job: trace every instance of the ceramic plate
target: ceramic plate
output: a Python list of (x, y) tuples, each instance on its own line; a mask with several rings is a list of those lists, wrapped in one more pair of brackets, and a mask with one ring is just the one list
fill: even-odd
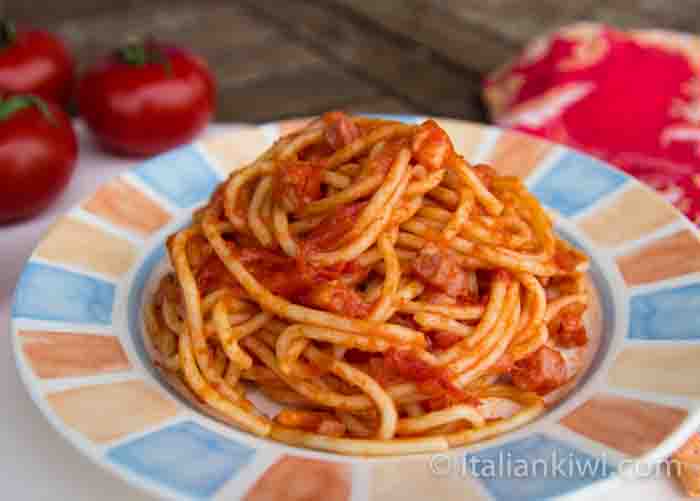
[[(352, 458), (289, 447), (232, 429), (203, 413), (184, 399), (152, 369), (142, 335), (141, 306), (164, 262), (164, 238), (187, 223), (192, 212), (231, 171), (253, 159), (278, 136), (302, 125), (299, 120), (242, 129), (161, 155), (109, 183), (57, 222), (29, 259), (17, 286), (12, 312), (11, 330), (18, 369), (34, 400), (53, 426), (83, 453), (131, 483), (164, 498), (265, 500), (382, 501), (416, 499), (471, 500), (525, 500), (576, 495), (584, 489), (607, 488), (646, 464), (666, 458), (700, 423), (700, 272), (700, 239), (696, 228), (655, 193), (619, 171), (586, 155), (520, 134), (460, 121), (438, 119), (467, 160), (493, 163), (502, 173), (519, 176), (555, 216), (557, 230), (592, 256), (591, 280), (599, 304), (588, 318), (597, 346), (588, 369), (569, 396), (529, 426), (489, 441), (443, 454), (379, 459)], [(402, 116), (401, 121), (416, 122), (422, 118)]]

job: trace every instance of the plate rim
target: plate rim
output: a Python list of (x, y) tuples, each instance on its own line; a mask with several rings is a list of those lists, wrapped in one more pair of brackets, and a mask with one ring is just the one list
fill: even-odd
[[(147, 479), (108, 459), (106, 453), (98, 454), (98, 449), (107, 449), (109, 445), (103, 447), (95, 445), (77, 431), (71, 429), (50, 409), (46, 399), (47, 392), (42, 391), (38, 382), (39, 378), (33, 371), (22, 350), (22, 341), (18, 333), (21, 328), (15, 317), (15, 306), (21, 278), (42, 242), (49, 239), (56, 230), (56, 224), (64, 219), (77, 207), (82, 207), (95, 193), (97, 189), (115, 180), (123, 179), (124, 174), (138, 172), (149, 159), (142, 159), (135, 165), (103, 183), (67, 211), (59, 215), (38, 242), (24, 264), (10, 302), (9, 324), (15, 362), (21, 380), (34, 403), (54, 429), (75, 448), (94, 463), (132, 486), (164, 498), (173, 496), (182, 497), (182, 493), (156, 481)], [(539, 141), (566, 152), (573, 152), (593, 159), (607, 169), (623, 174), (627, 183), (631, 181), (637, 187), (641, 187), (648, 195), (664, 199), (655, 191), (615, 166), (573, 148), (541, 138), (487, 124), (454, 118), (404, 114), (362, 114), (404, 121), (415, 121), (419, 119), (430, 118), (474, 126), (481, 130), (519, 134), (531, 141)], [(700, 425), (700, 404), (695, 397), (695, 403), (679, 426), (653, 449), (635, 459), (635, 464), (652, 463), (663, 459), (678, 448)], [(133, 281), (131, 278), (144, 263), (144, 257), (156, 248), (155, 237), (160, 234), (160, 230), (145, 239), (142, 245), (138, 247), (138, 256), (130, 266), (128, 271), (114, 281), (115, 291), (112, 314), (120, 300), (116, 293)], [(245, 128), (261, 130), (288, 122), (304, 120), (311, 117), (300, 117), (258, 124), (243, 124)], [(617, 478), (619, 474), (614, 473), (611, 477), (591, 483), (581, 489), (565, 494), (575, 496), (584, 491)], [(297, 455), (315, 456), (318, 451), (309, 451), (284, 444), (281, 453), (296, 451)], [(202, 140), (172, 149), (165, 154), (180, 155), (185, 148), (195, 147), (202, 151)], [(230, 137), (240, 132), (241, 128), (232, 130), (218, 131), (202, 139)], [(326, 460), (345, 462), (336, 456), (330, 457), (323, 452), (319, 456)], [(679, 210), (663, 200), (681, 219), (689, 221)], [(172, 214), (173, 218), (164, 228), (175, 222), (180, 211), (192, 211), (189, 207)], [(122, 339), (125, 334), (115, 329), (113, 335), (123, 343)], [(397, 456), (390, 459), (397, 462), (405, 460), (407, 456)], [(628, 298), (627, 307), (631, 296), (629, 287), (625, 286), (625, 294)], [(139, 366), (129, 356), (133, 371)], [(624, 320), (627, 325), (625, 330), (629, 332), (629, 313)], [(182, 422), (182, 410), (175, 422)], [(145, 380), (150, 382), (152, 375), (148, 374)], [(517, 430), (506, 435), (519, 434)], [(140, 434), (131, 432), (127, 437)], [(212, 161), (206, 156), (207, 162), (211, 165)], [(487, 446), (493, 443), (487, 440)], [(568, 223), (570, 218), (563, 218)]]

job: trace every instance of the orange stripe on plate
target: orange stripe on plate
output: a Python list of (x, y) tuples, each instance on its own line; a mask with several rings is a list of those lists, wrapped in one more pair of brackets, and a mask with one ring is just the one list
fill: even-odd
[(19, 335), (22, 341), (22, 351), (38, 377), (47, 379), (54, 378), (73, 377), (91, 375), (129, 370), (131, 366), (123, 349), (117, 338), (112, 336), (40, 331), (20, 331)]
[(307, 117), (305, 118), (286, 120), (279, 122), (280, 137), (301, 129), (307, 125), (317, 117)]
[(51, 229), (48, 235), (38, 246), (35, 254), (49, 261), (80, 266), (86, 269), (118, 277), (127, 271), (136, 258), (137, 252), (135, 247), (128, 241), (108, 233), (96, 227), (69, 217), (65, 217), (57, 222)]
[[(460, 474), (462, 463), (457, 462), (458, 456), (451, 457), (451, 461), (439, 461), (437, 474), (431, 471), (431, 457), (427, 456), (419, 459), (413, 458), (404, 458), (403, 460), (376, 464), (371, 469), (370, 501), (403, 501), (425, 499), (431, 499), (443, 501), (475, 501), (485, 499), (475, 492), (472, 479), (466, 478)], [(440, 474), (448, 466), (453, 466), (447, 475)]]
[(678, 219), (681, 215), (661, 197), (655, 195), (641, 186), (637, 185), (622, 193), (610, 204), (599, 210), (595, 210), (579, 223), (580, 228), (594, 241), (604, 246), (616, 246), (628, 241), (635, 240)]
[(449, 119), (436, 119), (437, 123), (447, 132), (451, 139), (457, 153), (462, 155), (468, 160), (476, 153), (482, 141), (485, 134), (486, 128), (477, 124)]
[(201, 145), (210, 157), (215, 161), (214, 166), (225, 176), (253, 161), (270, 146), (270, 142), (260, 127), (247, 127), (237, 131), (220, 134), (210, 139), (204, 140)]
[(641, 455), (655, 448), (680, 425), (687, 415), (685, 410), (658, 404), (613, 395), (599, 395), (592, 398), (561, 420), (561, 424), (584, 436), (627, 454), (634, 456)]
[(83, 209), (111, 223), (115, 226), (146, 236), (156, 231), (169, 222), (171, 216), (155, 202), (136, 188), (120, 179), (118, 179), (104, 185), (83, 205)]
[(684, 230), (667, 237), (653, 241), (644, 247), (629, 254), (618, 257), (617, 262), (625, 280), (630, 285), (637, 285), (671, 278), (700, 271), (700, 240), (689, 230)]
[(349, 501), (352, 483), (350, 467), (344, 464), (292, 456), (284, 456), (265, 471), (244, 497), (244, 501)]
[(698, 360), (700, 360), (700, 345), (681, 344), (677, 345), (660, 345), (644, 344), (642, 345), (629, 345), (618, 355), (608, 374), (608, 383), (614, 387), (696, 398), (700, 398), (700, 382)]
[(545, 141), (539, 140), (521, 133), (509, 131), (503, 133), (499, 138), (493, 150), (488, 154), (487, 163), (491, 164), (501, 175), (516, 176), (522, 178), (527, 177), (532, 170), (544, 159), (549, 152), (553, 149), (554, 145)]
[(111, 441), (132, 433), (142, 431), (176, 415), (179, 410), (175, 402), (142, 381), (128, 381), (117, 383), (85, 386), (47, 395), (48, 404), (67, 426), (79, 432), (92, 441), (100, 443)]

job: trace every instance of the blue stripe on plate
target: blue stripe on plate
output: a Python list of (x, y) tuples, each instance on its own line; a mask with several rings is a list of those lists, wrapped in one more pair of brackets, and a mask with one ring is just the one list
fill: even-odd
[(156, 192), (164, 197), (180, 208), (187, 208), (206, 200), (221, 181), (213, 169), (197, 149), (192, 146), (185, 146), (163, 155), (158, 156), (142, 164), (142, 166), (134, 171), (134, 175)]
[(256, 450), (212, 432), (193, 422), (184, 422), (155, 432), (110, 450), (107, 456), (110, 460), (125, 467), (136, 474), (169, 487), (181, 494), (199, 499), (205, 499), (210, 497), (240, 470), (250, 463)]
[[(167, 250), (164, 243), (155, 247), (141, 264), (134, 278), (128, 294), (127, 314), (128, 324), (132, 340), (139, 356), (147, 369), (156, 379), (162, 378), (158, 369), (151, 363), (151, 359), (147, 352), (144, 340), (146, 335), (142, 331), (143, 320), (142, 317), (142, 301), (147, 281), (156, 266), (165, 258)], [(189, 220), (183, 222), (183, 225), (191, 223)], [(173, 233), (178, 230), (181, 228), (173, 229)], [(150, 301), (149, 297), (146, 301)]]
[(567, 216), (571, 216), (594, 203), (595, 201), (619, 188), (629, 178), (624, 174), (612, 169), (592, 157), (571, 151), (567, 151), (556, 164), (537, 181), (533, 189), (533, 193), (541, 202)]
[(44, 320), (83, 323), (110, 324), (115, 290), (113, 284), (91, 277), (38, 263), (29, 262), (18, 281), (12, 315), (16, 317)]
[(413, 124), (421, 122), (425, 119), (425, 117), (416, 115), (400, 114), (393, 114), (371, 113), (359, 113), (358, 115), (369, 118), (387, 120), (400, 121), (406, 123)]
[(631, 324), (629, 337), (637, 339), (660, 340), (677, 340), (700, 339), (700, 283), (681, 287), (653, 292), (632, 297), (631, 304)]
[(520, 501), (534, 501), (570, 493), (610, 476), (615, 470), (601, 457), (597, 458), (577, 450), (564, 443), (541, 434), (535, 434), (517, 441), (465, 455), (465, 470), (484, 484), (486, 488), (496, 501), (509, 501), (516, 498)]

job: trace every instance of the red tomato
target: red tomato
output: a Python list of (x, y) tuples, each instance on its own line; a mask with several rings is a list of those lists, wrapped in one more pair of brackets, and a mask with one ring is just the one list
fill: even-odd
[(71, 95), (74, 77), (74, 61), (62, 41), (54, 35), (45, 31), (20, 28), (16, 30), (12, 23), (3, 21), (0, 25), (0, 93), (13, 93), (34, 94), (62, 105), (67, 105)]
[(133, 155), (152, 155), (189, 141), (204, 128), (212, 115), (215, 101), (215, 84), (205, 62), (186, 50), (151, 41), (144, 44), (130, 46), (116, 51), (88, 70), (79, 83), (78, 100), (80, 111), (92, 131), (104, 147), (115, 152)]
[(66, 186), (74, 170), (78, 148), (76, 139), (69, 117), (55, 104), (43, 101), (37, 97), (25, 95), (16, 95), (0, 101), (0, 187), (0, 222), (6, 222), (31, 216), (46, 208)]

